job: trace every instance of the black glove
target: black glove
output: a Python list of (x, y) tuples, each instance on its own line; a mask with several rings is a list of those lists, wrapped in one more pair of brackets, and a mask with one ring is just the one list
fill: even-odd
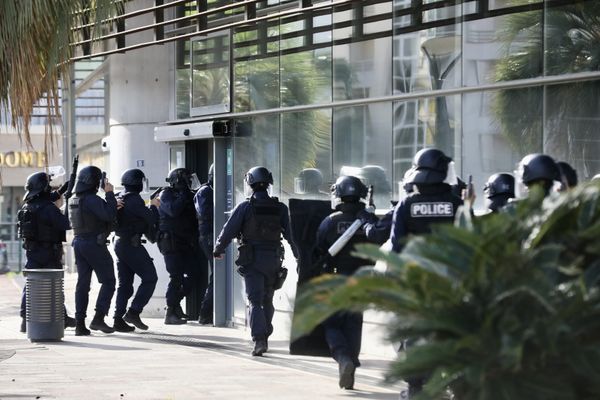
[(63, 183), (57, 190), (60, 195), (64, 195), (66, 192), (68, 188), (69, 184), (68, 180), (67, 182)]

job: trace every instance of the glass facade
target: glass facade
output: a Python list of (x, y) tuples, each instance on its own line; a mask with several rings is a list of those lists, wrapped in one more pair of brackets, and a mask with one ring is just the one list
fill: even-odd
[[(544, 152), (572, 164), (584, 180), (600, 172), (599, 143), (595, 131), (600, 111), (598, 92), (600, 81), (571, 82), (501, 90), (476, 90), (482, 85), (599, 70), (598, 39), (600, 8), (599, 2), (579, 1), (558, 8), (549, 1), (488, 0), (451, 5), (441, 1), (373, 0), (339, 5), (230, 28), (230, 49), (225, 41), (219, 46), (205, 46), (206, 70), (219, 59), (218, 73), (205, 76), (205, 85), (225, 88), (231, 78), (230, 93), (218, 98), (231, 106), (231, 117), (239, 126), (234, 142), (236, 201), (243, 199), (243, 173), (250, 167), (261, 163), (274, 171), (274, 193), (285, 199), (295, 196), (294, 180), (304, 168), (319, 168), (326, 180), (316, 197), (322, 196), (341, 173), (354, 173), (375, 184), (378, 209), (389, 209), (389, 201), (402, 195), (398, 185), (417, 150), (434, 145), (452, 156), (462, 177), (472, 175), (480, 194), (476, 206), (482, 205), (482, 186), (490, 174), (513, 171), (516, 163), (526, 153)], [(197, 65), (195, 61), (177, 70), (177, 117), (187, 117), (194, 108)], [(258, 13), (285, 9), (285, 1), (258, 2)], [(360, 100), (409, 94), (411, 99), (360, 104)], [(435, 90), (455, 89), (454, 94), (435, 96)], [(286, 110), (286, 107), (316, 106), (308, 110)], [(274, 112), (258, 115), (236, 115), (267, 110)], [(336, 106), (336, 102), (357, 101), (350, 106)], [(194, 48), (194, 40), (179, 47)], [(315, 6), (327, 1), (312, 1)]]

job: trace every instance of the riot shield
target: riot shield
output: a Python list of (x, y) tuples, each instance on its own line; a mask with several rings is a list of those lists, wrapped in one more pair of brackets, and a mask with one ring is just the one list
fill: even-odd
[[(314, 256), (314, 250), (316, 246), (316, 236), (319, 225), (325, 217), (332, 213), (330, 201), (316, 200), (290, 199), (289, 204), (291, 228), (293, 240), (297, 247), (299, 252), (298, 267), (298, 287), (299, 287), (314, 277), (319, 275), (322, 271), (314, 269), (314, 264), (316, 260)], [(329, 357), (330, 353), (325, 337), (323, 327), (320, 325), (308, 335), (302, 337), (297, 340), (290, 343), (290, 354), (299, 355), (324, 356)]]

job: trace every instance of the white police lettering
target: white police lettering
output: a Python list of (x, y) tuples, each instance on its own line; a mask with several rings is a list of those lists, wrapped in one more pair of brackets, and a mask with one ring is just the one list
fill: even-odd
[(353, 222), (351, 221), (342, 221), (337, 223), (337, 234), (342, 234), (351, 226)]
[(452, 217), (454, 214), (454, 210), (452, 202), (428, 202), (426, 203), (415, 203), (411, 204), (411, 216), (416, 218), (423, 217)]

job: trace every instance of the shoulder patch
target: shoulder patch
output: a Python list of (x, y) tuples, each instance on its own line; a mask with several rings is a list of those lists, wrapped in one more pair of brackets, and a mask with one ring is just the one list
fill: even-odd
[(445, 218), (454, 216), (454, 207), (453, 203), (449, 202), (418, 202), (411, 204), (411, 217), (417, 218), (424, 217), (438, 218), (443, 217)]

